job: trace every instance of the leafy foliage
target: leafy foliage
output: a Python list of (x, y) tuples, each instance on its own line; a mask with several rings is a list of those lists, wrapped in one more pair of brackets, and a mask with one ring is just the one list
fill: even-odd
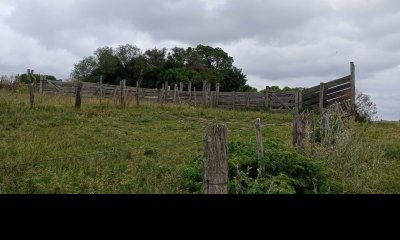
[[(330, 182), (324, 169), (321, 164), (306, 157), (289, 148), (279, 141), (269, 139), (269, 141), (264, 143), (265, 149), (265, 157), (259, 160), (252, 145), (247, 143), (235, 142), (229, 144), (229, 193), (234, 194), (263, 194), (267, 193), (274, 194), (286, 194), (327, 193), (333, 191), (335, 185)], [(198, 156), (193, 160), (192, 164), (184, 170), (185, 187), (189, 192), (196, 193), (203, 193), (202, 157)]]
[(163, 82), (167, 81), (171, 84), (186, 83), (192, 80), (194, 88), (201, 89), (204, 80), (214, 83), (220, 82), (221, 91), (237, 91), (242, 89), (255, 90), (246, 85), (247, 80), (241, 69), (233, 66), (234, 59), (220, 48), (214, 48), (209, 46), (199, 45), (195, 48), (189, 47), (186, 49), (177, 47), (173, 48), (169, 51), (165, 48), (161, 49), (154, 48), (144, 52), (136, 46), (127, 44), (119, 46), (116, 50), (107, 46), (96, 50), (93, 56), (83, 58), (81, 61), (74, 65), (74, 69), (71, 75), (82, 80), (94, 82), (98, 80), (100, 76), (103, 76), (103, 83), (117, 84), (120, 79), (126, 79), (128, 85), (135, 85), (136, 81), (140, 81), (143, 87), (154, 88), (160, 88)]
[(372, 101), (370, 96), (365, 94), (361, 92), (358, 92), (356, 98), (356, 121), (365, 122), (373, 120), (375, 115), (377, 114), (377, 109), (376, 104)]

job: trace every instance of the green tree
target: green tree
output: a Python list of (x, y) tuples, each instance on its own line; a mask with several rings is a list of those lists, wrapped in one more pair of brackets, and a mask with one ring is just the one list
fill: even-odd
[(98, 63), (96, 59), (92, 56), (88, 57), (83, 57), (85, 58), (76, 64), (74, 64), (74, 69), (71, 75), (72, 78), (74, 79), (78, 79), (84, 81), (90, 81), (91, 78), (94, 72), (98, 67)]

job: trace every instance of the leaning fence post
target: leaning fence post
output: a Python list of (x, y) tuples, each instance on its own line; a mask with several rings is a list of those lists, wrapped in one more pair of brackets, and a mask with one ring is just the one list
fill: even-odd
[(82, 86), (82, 82), (81, 82), (78, 80), (76, 87), (76, 92), (75, 107), (76, 108), (80, 109), (81, 105), (81, 101), (82, 99), (81, 94)]
[(206, 135), (204, 139), (204, 180), (205, 194), (228, 194), (228, 156), (227, 133), (227, 128), (225, 124), (215, 124), (208, 127)]
[(264, 156), (263, 142), (262, 137), (261, 125), (261, 121), (260, 118), (257, 118), (256, 121), (255, 126), (256, 124), (256, 135), (257, 151), (258, 159), (262, 159)]

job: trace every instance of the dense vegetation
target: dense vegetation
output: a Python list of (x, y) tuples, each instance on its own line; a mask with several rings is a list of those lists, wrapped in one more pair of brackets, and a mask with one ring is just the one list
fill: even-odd
[[(130, 102), (125, 109), (106, 101), (100, 106), (97, 99), (83, 99), (82, 109), (74, 109), (74, 99), (50, 95), (36, 96), (36, 108), (29, 110), (29, 96), (25, 93), (0, 90), (0, 193), (191, 193), (201, 191), (202, 181), (201, 168), (205, 128), (212, 123), (223, 122), (228, 126), (230, 177), (230, 193), (400, 193), (400, 124), (371, 123), (367, 124), (351, 123), (333, 133), (331, 143), (315, 147), (312, 155), (308, 146), (303, 152), (295, 151), (291, 145), (291, 126), (292, 118), (290, 114), (260, 111), (244, 111), (217, 109), (195, 108), (187, 106), (141, 104), (137, 106)], [(262, 119), (265, 151), (265, 159), (258, 160), (256, 156), (254, 121), (257, 117)], [(19, 91), (26, 92), (25, 88)]]
[(72, 76), (83, 81), (98, 81), (101, 75), (105, 83), (118, 84), (120, 79), (126, 79), (128, 85), (134, 86), (137, 81), (141, 82), (141, 86), (149, 88), (161, 88), (162, 82), (167, 81), (171, 84), (182, 82), (186, 83), (192, 81), (194, 85), (197, 89), (201, 89), (203, 80), (206, 80), (213, 83), (220, 82), (222, 91), (250, 91), (255, 89), (246, 85), (247, 80), (241, 69), (233, 66), (234, 59), (220, 48), (214, 48), (209, 46), (199, 45), (195, 48), (189, 47), (185, 49), (178, 47), (172, 48), (169, 52), (166, 48), (160, 49), (155, 48), (143, 51), (137, 47), (129, 44), (122, 45), (115, 49), (107, 46), (96, 50), (93, 56), (86, 57), (78, 63), (74, 65)]

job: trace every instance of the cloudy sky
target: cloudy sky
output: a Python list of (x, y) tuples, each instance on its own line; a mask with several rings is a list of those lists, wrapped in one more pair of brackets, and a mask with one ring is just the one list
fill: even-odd
[(262, 89), (267, 85), (274, 86), (309, 87), (350, 74), (350, 61), (356, 62), (356, 86), (358, 90), (371, 96), (379, 111), (379, 119), (400, 120), (400, 18), (400, 1), (396, 0), (226, 0), (0, 0), (0, 74), (20, 73), (30, 68), (39, 73), (52, 74), (59, 78), (65, 78), (69, 76), (74, 64), (85, 56), (90, 56), (98, 47), (109, 46), (116, 46), (128, 43), (135, 45), (145, 50), (149, 48), (171, 48), (175, 46), (185, 47), (203, 44), (222, 48), (235, 59), (235, 66), (240, 67), (247, 76), (249, 85)]

